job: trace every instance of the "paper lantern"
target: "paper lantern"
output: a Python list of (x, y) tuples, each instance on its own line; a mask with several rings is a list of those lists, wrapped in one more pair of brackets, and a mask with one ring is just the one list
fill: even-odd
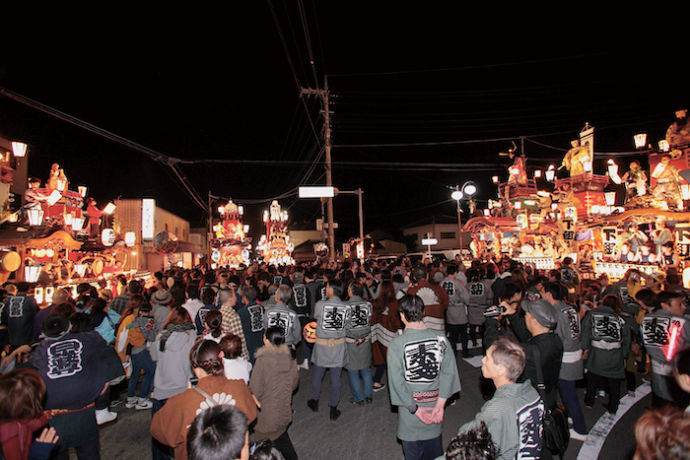
[(37, 286), (34, 290), (34, 296), (33, 296), (36, 303), (40, 305), (44, 302), (44, 292), (43, 288)]
[(634, 136), (634, 142), (636, 149), (640, 149), (645, 147), (647, 138), (647, 134), (645, 133), (640, 133), (635, 135)]
[(87, 266), (84, 264), (79, 263), (74, 265), (75, 270), (81, 279), (82, 278), (83, 278), (86, 271)]
[(27, 211), (28, 218), (30, 226), (39, 226), (43, 223), (43, 219), (44, 213), (42, 209), (38, 208), (32, 208)]
[(27, 144), (20, 142), (14, 141), (16, 142), (12, 142), (12, 147), (14, 156), (18, 158), (20, 158), (25, 157), (27, 148)]
[(102, 230), (101, 241), (104, 246), (111, 246), (114, 244), (115, 240), (115, 233), (113, 229), (107, 228)]
[(306, 325), (303, 329), (303, 336), (306, 342), (311, 343), (316, 343), (316, 337), (317, 321), (312, 321)]
[(83, 199), (85, 197), (87, 193), (87, 187), (85, 186), (78, 186), (78, 190)]
[(36, 266), (26, 265), (25, 268), (24, 277), (26, 282), (33, 283), (37, 282), (41, 271), (41, 267), (40, 266)]
[(111, 202), (107, 204), (103, 210), (103, 213), (109, 215), (113, 213), (116, 207), (117, 206), (113, 203)]
[(72, 218), (72, 230), (76, 232), (77, 232), (81, 231), (84, 223), (84, 218), (82, 217), (76, 217), (76, 216)]
[(124, 241), (125, 239), (125, 243), (128, 247), (132, 247), (135, 245), (136, 241), (136, 236), (135, 232), (127, 232), (126, 231)]

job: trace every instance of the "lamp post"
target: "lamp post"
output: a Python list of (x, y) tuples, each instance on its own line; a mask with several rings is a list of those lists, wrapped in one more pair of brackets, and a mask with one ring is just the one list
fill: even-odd
[(461, 202), (466, 196), (470, 202), (477, 191), (477, 187), (473, 181), (467, 181), (460, 188), (457, 184), (451, 195), (452, 199), (456, 200), (457, 205), (458, 227), (458, 237), (460, 256), (462, 259), (463, 239), (462, 235)]

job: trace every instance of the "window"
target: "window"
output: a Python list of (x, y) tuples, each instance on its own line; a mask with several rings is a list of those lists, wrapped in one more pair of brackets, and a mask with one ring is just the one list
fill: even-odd
[(443, 239), (455, 239), (456, 237), (456, 233), (454, 232), (441, 232), (440, 234), (440, 238)]

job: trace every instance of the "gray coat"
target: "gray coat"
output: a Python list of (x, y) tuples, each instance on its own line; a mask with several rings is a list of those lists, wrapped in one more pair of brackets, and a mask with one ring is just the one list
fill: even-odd
[(351, 321), (347, 328), (346, 337), (346, 346), (348, 359), (347, 370), (357, 370), (366, 369), (370, 367), (372, 363), (371, 340), (371, 322), (373, 310), (371, 303), (357, 296), (353, 296), (347, 302), (351, 308)]
[(282, 303), (278, 303), (270, 306), (265, 310), (264, 321), (265, 330), (271, 327), (278, 327), (282, 329), (285, 335), (285, 340), (288, 345), (294, 345), (301, 341), (301, 326), (297, 314)]
[(467, 306), (470, 302), (468, 289), (465, 284), (460, 281), (455, 277), (447, 276), (440, 285), (448, 292), (449, 298), (449, 305), (446, 314), (448, 324), (457, 325), (455, 324), (463, 325), (468, 323), (468, 317)]
[[(312, 363), (321, 367), (344, 367), (347, 363), (348, 356), (347, 356), (345, 340), (347, 329), (350, 323), (351, 306), (345, 303), (339, 297), (332, 297), (332, 298), (320, 301), (316, 303), (314, 311), (314, 317), (317, 322), (317, 327), (316, 332), (317, 340), (314, 345), (311, 357)], [(333, 339), (331, 344), (319, 343), (322, 341), (327, 341)]]
[(557, 302), (555, 306), (558, 314), (558, 321), (555, 333), (560, 337), (563, 344), (563, 355), (559, 378), (568, 381), (576, 381), (583, 378), (583, 367), (581, 337), (581, 325), (579, 316), (573, 307), (563, 302)]

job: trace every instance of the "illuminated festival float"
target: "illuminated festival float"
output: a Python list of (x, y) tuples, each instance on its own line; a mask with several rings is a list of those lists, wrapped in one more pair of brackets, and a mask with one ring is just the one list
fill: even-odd
[(265, 262), (276, 265), (290, 265), (294, 264), (292, 253), (294, 249), (294, 245), (290, 242), (287, 225), (288, 217), (287, 211), (282, 211), (280, 206), (275, 199), (271, 204), (269, 210), (265, 210), (263, 214), (263, 221), (266, 226), (266, 234), (262, 236), (257, 247), (263, 257)]
[(246, 236), (250, 228), (242, 222), (244, 211), (243, 206), (238, 206), (230, 199), (227, 204), (218, 208), (221, 219), (213, 228), (213, 238), (211, 242), (212, 251), (211, 255), (211, 259), (216, 266), (225, 266), (236, 268), (242, 264), (248, 265), (250, 257), (251, 243), (251, 238)]
[(690, 212), (684, 212), (690, 204), (690, 141), (685, 113), (676, 113), (676, 122), (670, 126), (665, 139), (660, 141), (657, 149), (646, 143), (646, 134), (635, 134), (636, 157), (646, 157), (647, 161), (630, 160), (627, 172), (619, 176), (619, 166), (613, 158), (599, 161), (600, 173), (595, 172), (594, 127), (586, 124), (565, 154), (560, 165), (550, 165), (545, 169), (532, 169), (528, 175), (527, 158), (514, 146), (506, 155), (512, 160), (508, 168), (508, 180), (502, 183), (496, 175), (492, 179), (498, 188), (498, 200), (489, 200), (487, 209), (475, 212), (462, 228), (472, 234), (472, 257), (487, 260), (493, 257), (509, 256), (540, 269), (557, 268), (567, 256), (574, 260), (584, 279), (598, 277), (605, 273), (611, 281), (620, 280), (631, 268), (652, 277), (663, 272), (681, 274), (690, 281), (690, 222)]
[(0, 282), (16, 282), (25, 281), (34, 284), (34, 296), (39, 304), (50, 303), (56, 288), (68, 288), (76, 298), (77, 284), (88, 283), (105, 287), (112, 283), (119, 274), (129, 277), (144, 276), (126, 268), (129, 259), (137, 254), (133, 248), (137, 235), (133, 232), (120, 232), (118, 224), (112, 215), (116, 205), (111, 202), (99, 209), (94, 199), (87, 196), (87, 187), (79, 186), (76, 191), (69, 189), (70, 184), (62, 168), (57, 164), (53, 164), (48, 178), (44, 183), (40, 178), (29, 177), (23, 196), (23, 205), (15, 207), (5, 206), (0, 233), (0, 256), (2, 264), (0, 271)]

